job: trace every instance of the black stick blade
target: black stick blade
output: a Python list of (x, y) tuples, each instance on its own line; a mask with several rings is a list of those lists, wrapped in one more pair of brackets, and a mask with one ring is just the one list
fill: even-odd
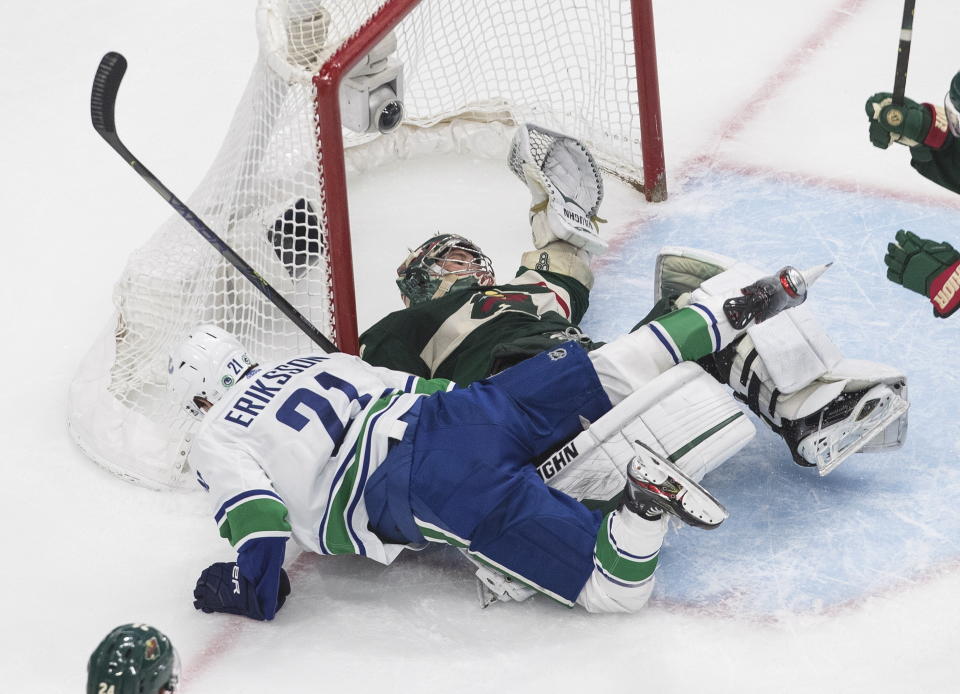
[(117, 94), (128, 63), (122, 54), (115, 52), (109, 52), (103, 56), (98, 67), (93, 83), (91, 95), (91, 115), (93, 126), (102, 137), (109, 139), (109, 135), (116, 135), (116, 130), (114, 113)]

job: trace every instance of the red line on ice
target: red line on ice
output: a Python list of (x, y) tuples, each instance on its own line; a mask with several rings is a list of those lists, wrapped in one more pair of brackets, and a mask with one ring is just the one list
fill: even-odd
[[(218, 660), (235, 646), (239, 638), (252, 626), (256, 624), (252, 619), (238, 617), (226, 617), (226, 621), (220, 629), (200, 652), (191, 658), (185, 666), (181, 681), (181, 685), (199, 677), (205, 672)], [(304, 569), (309, 552), (303, 551), (287, 568), (291, 579), (295, 579)]]

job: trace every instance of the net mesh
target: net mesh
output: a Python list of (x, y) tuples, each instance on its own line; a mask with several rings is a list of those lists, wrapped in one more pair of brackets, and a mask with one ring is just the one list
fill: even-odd
[[(459, 122), (507, 125), (530, 121), (582, 140), (605, 168), (633, 181), (643, 177), (630, 3), (589, 0), (553, 4), (548, 10), (540, 0), (424, 0), (394, 29), (397, 45), (393, 59), (402, 64), (402, 97), (407, 114), (401, 135), (343, 133), (348, 168), (371, 150), (397, 157), (399, 142), (417, 132), (431, 133)], [(325, 199), (322, 153), (319, 146), (313, 76), (346, 40), (360, 32), (387, 3), (362, 0), (261, 0), (256, 12), (260, 55), (220, 150), (207, 174), (186, 204), (320, 331), (336, 340), (326, 211), (329, 204), (347, 204)], [(311, 341), (178, 215), (173, 215), (130, 259), (114, 290), (115, 313), (101, 339), (91, 349), (70, 389), (70, 429), (86, 454), (115, 473), (153, 488), (178, 488), (191, 484), (185, 457), (191, 427), (166, 392), (167, 354), (197, 323), (214, 323), (237, 335), (257, 362), (315, 349)]]

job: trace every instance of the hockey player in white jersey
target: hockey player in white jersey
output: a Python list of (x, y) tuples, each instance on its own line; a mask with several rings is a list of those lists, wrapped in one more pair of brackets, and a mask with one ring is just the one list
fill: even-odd
[(461, 390), (442, 379), (428, 380), (374, 366), (346, 354), (308, 355), (257, 368), (234, 337), (211, 325), (198, 329), (170, 356), (170, 385), (188, 411), (202, 419), (188, 457), (209, 495), (219, 531), (238, 551), (237, 562), (217, 562), (203, 571), (194, 592), (196, 608), (271, 620), (291, 589), (282, 566), (287, 538), (293, 536), (302, 547), (320, 554), (358, 554), (389, 564), (403, 549), (437, 541), (461, 548), (473, 559), (569, 607), (577, 603), (594, 612), (635, 611), (647, 603), (665, 528), (664, 510), (697, 527), (714, 528), (727, 516), (725, 510), (686, 473), (650, 448), (613, 431), (597, 440), (598, 447), (626, 444), (626, 503), (605, 515), (588, 509), (570, 496), (545, 485), (531, 463), (580, 432), (585, 422), (595, 422), (682, 362), (722, 349), (743, 333), (743, 328), (802, 302), (807, 294), (802, 274), (786, 267), (775, 279), (683, 308), (589, 353), (570, 341)]

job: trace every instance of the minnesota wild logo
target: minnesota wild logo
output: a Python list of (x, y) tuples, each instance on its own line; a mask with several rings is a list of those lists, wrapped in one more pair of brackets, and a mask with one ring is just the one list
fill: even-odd
[(474, 295), (471, 300), (472, 305), (471, 318), (476, 319), (484, 319), (500, 313), (510, 311), (524, 313), (536, 316), (538, 312), (530, 294), (522, 292), (503, 292), (493, 289), (488, 289)]
[(155, 637), (150, 637), (144, 644), (144, 659), (148, 661), (154, 660), (159, 656), (160, 650), (159, 643)]

